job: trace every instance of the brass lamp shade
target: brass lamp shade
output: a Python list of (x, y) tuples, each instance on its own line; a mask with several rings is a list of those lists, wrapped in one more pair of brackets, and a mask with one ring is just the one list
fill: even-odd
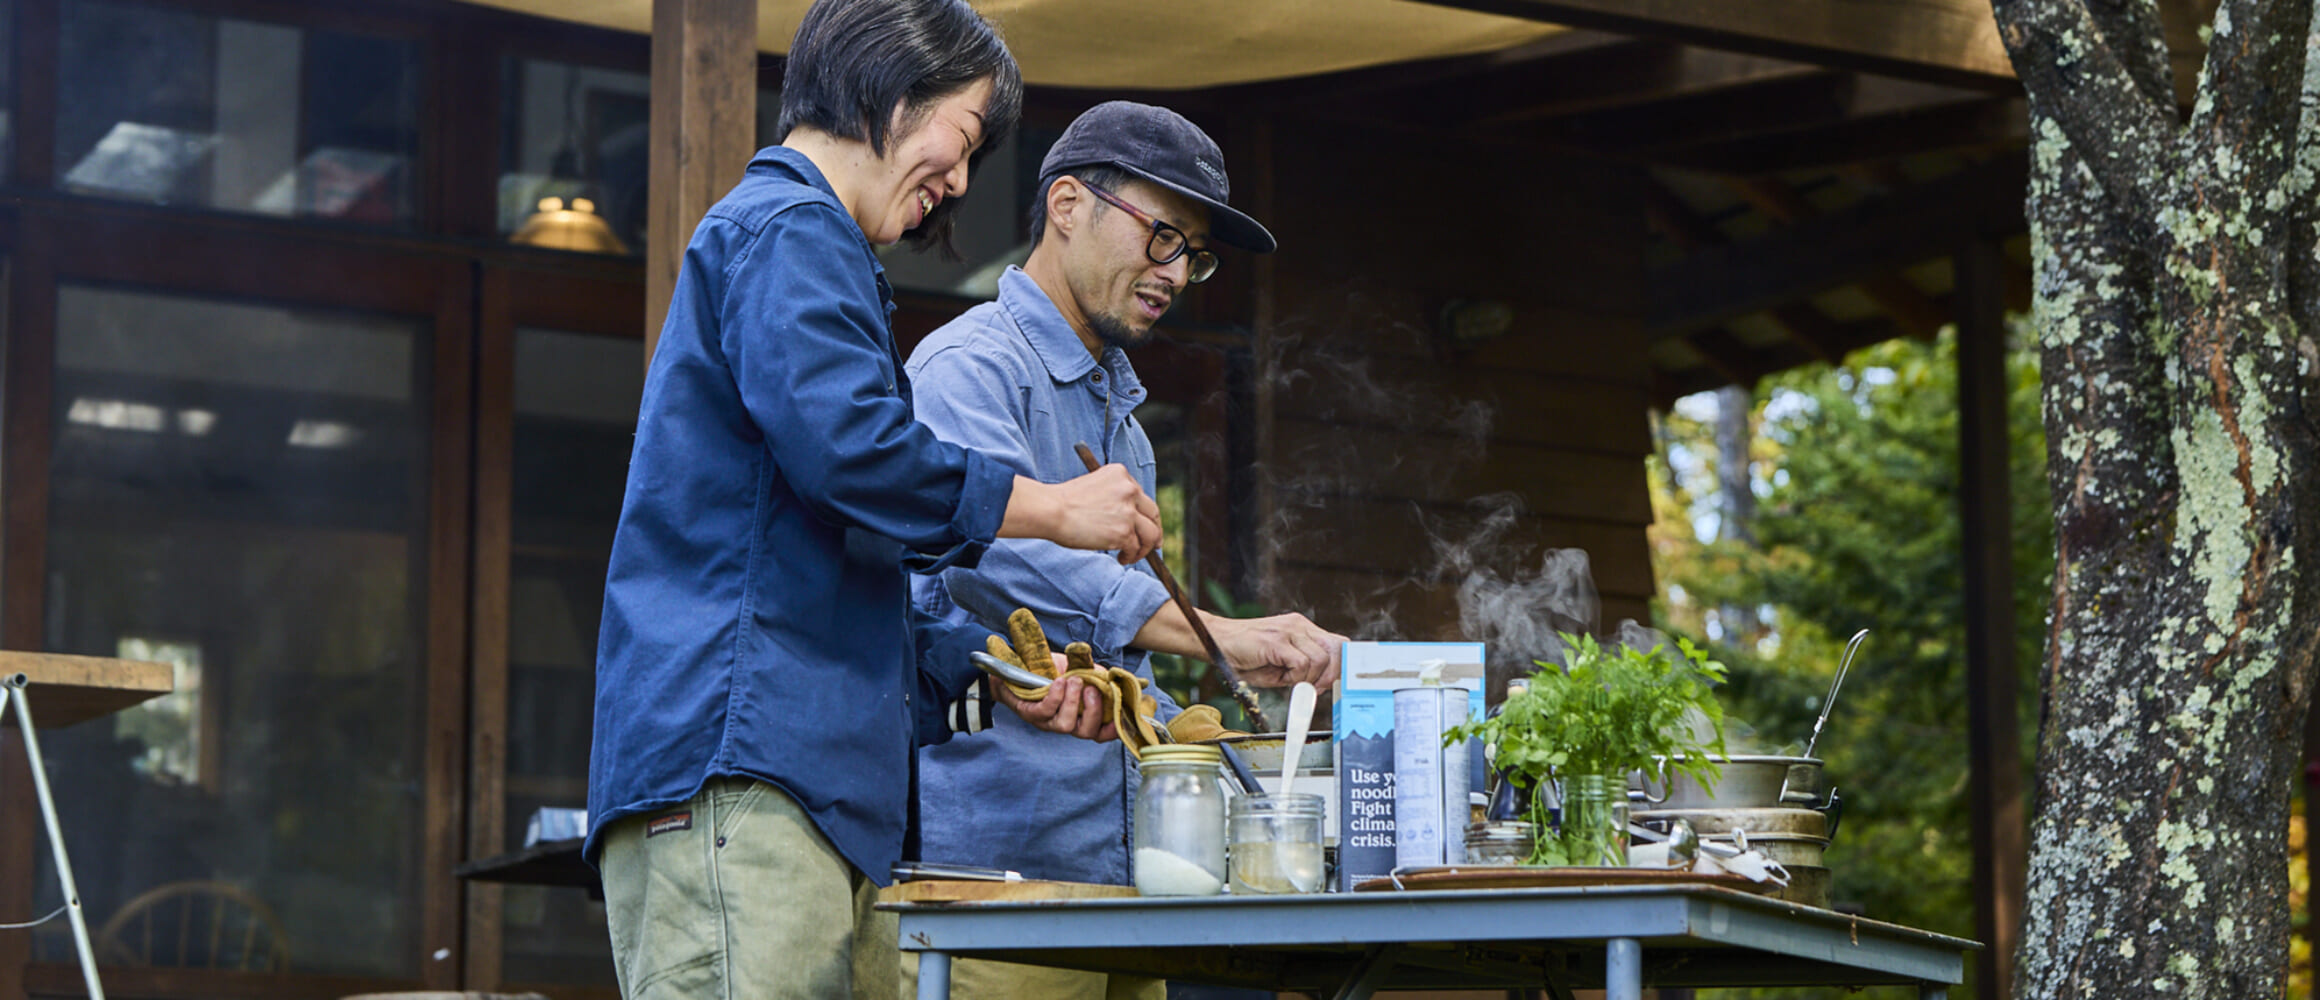
[(538, 210), (510, 237), (512, 241), (539, 247), (586, 252), (626, 255), (629, 251), (603, 218), (595, 213), (593, 203), (587, 198), (574, 198), (568, 208), (559, 197), (546, 197), (539, 202)]

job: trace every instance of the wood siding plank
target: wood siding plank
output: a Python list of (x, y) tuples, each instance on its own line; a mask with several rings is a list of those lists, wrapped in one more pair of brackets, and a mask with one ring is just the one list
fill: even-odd
[(1892, 76), (1994, 90), (2019, 90), (1988, 3), (1979, 0), (1526, 0), (1422, 0), (1443, 6), (1868, 71)]

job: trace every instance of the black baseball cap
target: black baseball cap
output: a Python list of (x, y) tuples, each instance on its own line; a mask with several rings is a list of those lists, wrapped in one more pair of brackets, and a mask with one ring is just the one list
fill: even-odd
[(1094, 106), (1074, 120), (1050, 149), (1041, 166), (1038, 191), (1042, 198), (1055, 177), (1078, 167), (1108, 164), (1203, 203), (1209, 208), (1212, 234), (1217, 241), (1251, 252), (1270, 253), (1278, 246), (1273, 236), (1255, 220), (1228, 205), (1229, 186), (1220, 149), (1208, 135), (1184, 117), (1168, 109), (1127, 101), (1112, 101)]

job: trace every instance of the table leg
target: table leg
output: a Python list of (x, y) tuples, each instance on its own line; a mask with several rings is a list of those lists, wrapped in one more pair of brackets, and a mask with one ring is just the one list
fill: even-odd
[(917, 1000), (949, 1000), (951, 958), (947, 953), (930, 951), (919, 953), (917, 988)]
[(5, 689), (6, 703), (13, 705), (27, 755), (30, 772), (50, 843), (68, 920), (83, 973), (85, 986), (92, 1000), (105, 1000), (80, 896), (60, 828), (25, 688), (29, 683), (25, 674), (17, 673), (0, 679), (0, 689)]
[(1336, 995), (1335, 1000), (1369, 1000), (1383, 982), (1392, 968), (1394, 948), (1390, 946), (1381, 946), (1370, 950), (1356, 966), (1345, 984)]
[(1641, 1000), (1641, 950), (1639, 941), (1629, 938), (1614, 938), (1607, 941), (1607, 957), (1605, 971), (1605, 1000)]
[(1948, 992), (1946, 984), (1930, 983), (1921, 983), (1918, 994), (1921, 1000), (1947, 1000)]

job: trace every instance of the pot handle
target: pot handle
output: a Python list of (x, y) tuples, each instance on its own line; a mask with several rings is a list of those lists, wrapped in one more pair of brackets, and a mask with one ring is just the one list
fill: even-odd
[(1630, 803), (1644, 803), (1656, 805), (1665, 802), (1672, 793), (1672, 782), (1666, 779), (1667, 760), (1661, 759), (1658, 764), (1662, 787), (1656, 798), (1651, 793), (1652, 776), (1650, 772), (1639, 772), (1641, 789), (1632, 788), (1627, 790)]
[(1826, 818), (1826, 837), (1833, 842), (1839, 829), (1842, 813), (1842, 804), (1837, 789), (1832, 786), (1825, 802), (1811, 807), (1823, 813)]

